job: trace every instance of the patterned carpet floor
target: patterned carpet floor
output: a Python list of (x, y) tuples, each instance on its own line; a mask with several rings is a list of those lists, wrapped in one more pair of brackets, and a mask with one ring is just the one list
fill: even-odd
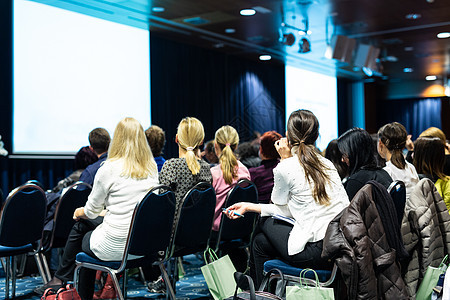
[[(203, 276), (199, 268), (204, 264), (202, 260), (193, 255), (183, 257), (185, 262), (184, 266), (186, 275), (177, 282), (176, 287), (176, 293), (177, 299), (185, 300), (192, 299), (212, 299), (209, 292)], [(41, 297), (33, 293), (34, 288), (42, 284), (41, 277), (26, 277), (17, 279), (16, 290), (16, 299), (22, 299), (39, 300)], [(127, 290), (127, 299), (164, 299), (165, 295), (149, 293), (143, 283), (131, 277), (128, 281)], [(5, 299), (5, 280), (3, 270), (0, 271), (0, 299)]]

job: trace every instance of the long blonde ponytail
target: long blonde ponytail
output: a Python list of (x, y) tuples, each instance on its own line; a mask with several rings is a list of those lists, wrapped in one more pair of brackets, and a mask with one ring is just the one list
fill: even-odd
[(221, 148), (221, 153), (219, 158), (219, 162), (222, 170), (224, 179), (227, 184), (231, 184), (236, 177), (237, 179), (237, 170), (238, 162), (234, 152), (239, 142), (239, 136), (237, 132), (233, 127), (227, 125), (220, 128), (216, 131), (215, 138), (215, 143)]
[(198, 152), (198, 147), (202, 144), (204, 137), (204, 129), (202, 123), (197, 119), (193, 117), (187, 117), (182, 119), (178, 127), (177, 133), (178, 141), (179, 146), (187, 152), (185, 158), (189, 169), (193, 175), (199, 174), (200, 169), (200, 164), (195, 153)]

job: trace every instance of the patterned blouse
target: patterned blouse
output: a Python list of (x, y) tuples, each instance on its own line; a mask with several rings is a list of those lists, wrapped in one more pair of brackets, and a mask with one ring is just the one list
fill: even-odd
[(207, 182), (211, 184), (212, 182), (212, 177), (209, 164), (203, 160), (199, 160), (201, 166), (198, 174), (194, 175), (192, 174), (187, 165), (185, 158), (172, 158), (165, 162), (159, 175), (159, 179), (160, 183), (168, 186), (174, 191), (176, 199), (177, 207), (181, 202), (185, 194), (196, 184), (203, 181)]

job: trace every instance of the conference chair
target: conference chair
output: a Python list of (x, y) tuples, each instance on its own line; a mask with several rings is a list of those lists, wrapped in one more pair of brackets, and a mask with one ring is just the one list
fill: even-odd
[(17, 263), (15, 256), (32, 252), (34, 255), (41, 275), (45, 281), (45, 275), (38, 252), (41, 246), (41, 242), (46, 210), (46, 200), (44, 191), (35, 184), (25, 184), (11, 191), (6, 200), (1, 213), (0, 222), (0, 257), (6, 257), (5, 271), (6, 275), (6, 280), (5, 299), (9, 299), (10, 294), (9, 289), (10, 278), (12, 281), (12, 298), (15, 298), (15, 290)]
[[(48, 245), (44, 245), (43, 253), (53, 248), (64, 248), (71, 230), (76, 221), (73, 218), (73, 214), (76, 208), (83, 207), (87, 201), (89, 195), (92, 189), (90, 184), (79, 181), (69, 187), (61, 197), (56, 206), (53, 222), (53, 226)], [(47, 262), (44, 256), (44, 266), (49, 280), (51, 280), (51, 274)]]
[[(238, 248), (247, 248), (250, 242), (252, 234), (254, 230), (258, 214), (256, 213), (246, 213), (245, 216), (234, 220), (230, 219), (222, 212), (220, 225), (215, 246), (215, 251), (218, 252), (222, 250), (226, 250)], [(240, 202), (245, 202), (258, 203), (258, 193), (255, 184), (249, 180), (245, 179), (240, 179), (232, 189), (228, 192), (224, 207), (225, 208), (229, 207), (234, 204)]]
[[(123, 257), (121, 261), (104, 261), (93, 258), (82, 251), (76, 255), (76, 266), (74, 279), (75, 287), (78, 288), (79, 274), (81, 268), (86, 268), (108, 272), (112, 279), (119, 299), (122, 300), (126, 298), (126, 286), (127, 270), (131, 268), (137, 268), (148, 265), (152, 263), (159, 265), (166, 286), (171, 299), (175, 300), (175, 295), (164, 265), (169, 256), (168, 248), (171, 243), (171, 234), (174, 226), (175, 204), (175, 197), (173, 192), (167, 186), (159, 185), (150, 190), (140, 203), (137, 204), (133, 214), (127, 240)], [(121, 291), (117, 277), (118, 273), (124, 273), (122, 290)], [(140, 256), (140, 258), (130, 258), (130, 256)]]
[(406, 188), (404, 182), (397, 180), (398, 181), (393, 181), (390, 185), (387, 190), (390, 195), (391, 196), (396, 210), (399, 227), (401, 225), (404, 213), (405, 206), (406, 200)]
[(184, 197), (180, 206), (181, 208), (175, 223), (173, 242), (171, 248), (171, 259), (168, 265), (168, 272), (172, 275), (174, 287), (178, 276), (178, 268), (176, 267), (177, 259), (185, 255), (192, 254), (206, 250), (209, 245), (209, 241), (213, 224), (216, 201), (216, 196), (215, 191), (211, 184), (204, 182), (200, 182), (188, 191)]

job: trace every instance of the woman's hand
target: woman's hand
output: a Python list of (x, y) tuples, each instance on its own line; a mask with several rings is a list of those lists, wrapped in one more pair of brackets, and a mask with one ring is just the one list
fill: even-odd
[(407, 135), (407, 139), (405, 145), (406, 149), (409, 151), (414, 151), (414, 144), (412, 140), (412, 135)]
[(280, 140), (276, 141), (274, 145), (281, 158), (281, 160), (291, 157), (292, 155), (287, 138), (281, 138)]
[(235, 219), (243, 217), (246, 212), (255, 212), (260, 213), (261, 211), (260, 207), (258, 204), (247, 202), (239, 202), (227, 208), (224, 212), (228, 218), (233, 219)]
[(74, 211), (73, 218), (74, 220), (87, 219), (87, 217), (84, 212), (84, 207), (80, 207), (78, 208)]

